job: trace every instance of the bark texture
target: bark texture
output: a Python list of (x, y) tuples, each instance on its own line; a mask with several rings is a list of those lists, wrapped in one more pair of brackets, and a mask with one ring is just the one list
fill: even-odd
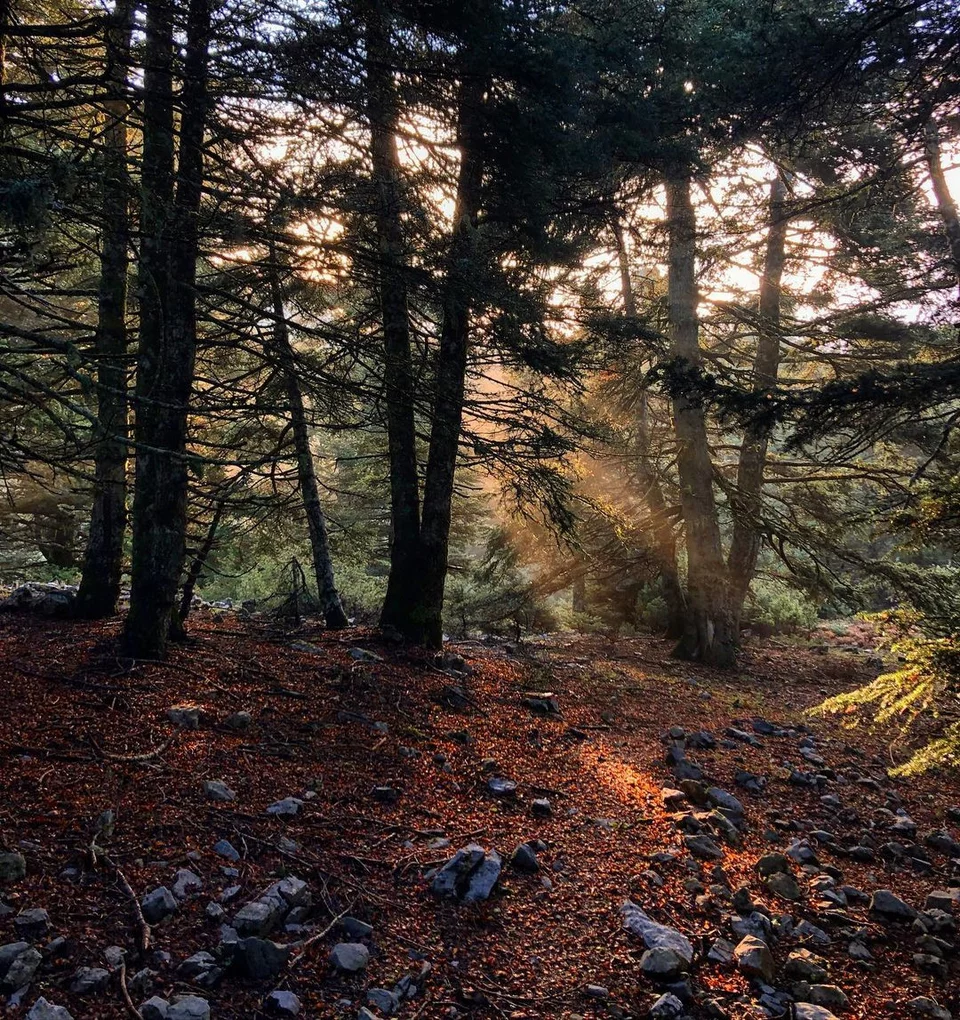
[(129, 263), (129, 192), (127, 174), (127, 76), (134, 6), (127, 0), (120, 0), (107, 20), (105, 44), (105, 80), (109, 98), (104, 102), (105, 124), (102, 136), (103, 164), (101, 209), (102, 223), (98, 301), (98, 326), (95, 344), (97, 364), (97, 416), (94, 489), (89, 533), (75, 610), (83, 618), (98, 619), (115, 614), (120, 592), (126, 519), (126, 471), (128, 432), (128, 409), (126, 361), (128, 343), (126, 318)]
[(440, 344), (437, 354), (430, 440), (424, 489), (420, 544), (420, 599), (406, 622), (411, 637), (430, 648), (442, 647), (442, 609), (447, 566), (455, 474), (463, 412), (469, 345), (470, 317), (478, 239), (477, 222), (481, 202), (482, 164), (481, 108), (484, 86), (478, 77), (467, 76), (461, 84), (458, 115), (458, 138), (460, 161), (453, 229), (445, 282)]
[(172, 5), (166, 0), (153, 0), (146, 5), (146, 57), (144, 79), (144, 122), (139, 281), (140, 331), (136, 394), (136, 468), (131, 575), (131, 605), (124, 631), (125, 650), (136, 657), (163, 657), (169, 639), (183, 633), (176, 609), (176, 594), (184, 562), (187, 504), (186, 448), (188, 407), (193, 379), (196, 344), (196, 265), (198, 254), (198, 220), (203, 183), (203, 144), (207, 107), (207, 82), (210, 0), (191, 0), (187, 17), (186, 45), (181, 102), (179, 157), (174, 188), (174, 153), (172, 47)]
[[(678, 445), (678, 473), (687, 552), (687, 629), (675, 652), (678, 657), (696, 659), (725, 669), (735, 665), (738, 636), (731, 604), (713, 484), (713, 469), (704, 408), (695, 395), (681, 394), (673, 399), (674, 426)], [(679, 175), (669, 178), (666, 185), (669, 254), (668, 281), (669, 322), (673, 356), (685, 367), (698, 368), (701, 363), (696, 275), (696, 224), (689, 176)]]
[(942, 161), (939, 127), (935, 118), (930, 118), (925, 129), (925, 157), (938, 209), (949, 245), (952, 267), (958, 283), (958, 292), (960, 292), (960, 220), (956, 205), (950, 192)]
[(401, 169), (397, 147), (398, 109), (394, 83), (389, 14), (380, 0), (372, 0), (367, 10), (366, 30), (368, 110), (373, 178), (376, 194), (375, 224), (378, 247), (378, 284), (382, 321), (385, 412), (388, 442), (391, 518), (390, 568), (387, 588), (380, 624), (403, 632), (411, 604), (416, 600), (420, 528), (420, 507), (415, 408), (415, 386), (408, 305), (406, 255), (402, 219)]

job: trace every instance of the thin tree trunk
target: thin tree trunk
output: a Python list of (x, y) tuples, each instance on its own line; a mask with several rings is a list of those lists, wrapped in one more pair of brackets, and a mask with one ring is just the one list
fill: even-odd
[(274, 315), (273, 339), (285, 385), (294, 440), (302, 500), (307, 521), (319, 601), (326, 625), (329, 629), (343, 629), (349, 622), (343, 609), (336, 585), (325, 518), (322, 507), (303, 399), (298, 377), (284, 309), (283, 295), (275, 263), (271, 268), (270, 282)]
[[(764, 425), (749, 425), (744, 433), (738, 465), (737, 490), (733, 505), (734, 515), (733, 535), (728, 562), (731, 581), (731, 607), (739, 626), (744, 601), (755, 572), (761, 541), (762, 492), (769, 439), (769, 428)], [(753, 372), (753, 389), (761, 392), (773, 388), (777, 381), (780, 358), (782, 280), (786, 255), (787, 218), (785, 214), (786, 186), (779, 174), (770, 184), (769, 222), (758, 306), (758, 340)]]
[(77, 615), (94, 620), (115, 614), (120, 591), (126, 518), (127, 402), (126, 358), (127, 352), (126, 320), (129, 234), (129, 207), (127, 171), (127, 72), (134, 7), (128, 0), (120, 0), (107, 22), (105, 46), (105, 79), (110, 98), (104, 103), (106, 123), (103, 133), (102, 227), (98, 305), (98, 326), (95, 344), (97, 363), (97, 431), (94, 494), (88, 538), (81, 581), (75, 607)]
[(482, 131), (480, 116), (484, 87), (482, 80), (467, 73), (461, 84), (458, 105), (458, 138), (460, 161), (452, 238), (446, 274), (440, 344), (437, 355), (430, 439), (424, 490), (420, 543), (421, 599), (408, 620), (414, 638), (431, 648), (442, 648), (442, 609), (448, 558), (454, 484), (464, 403), (469, 341), (469, 319), (473, 292), (477, 242), (477, 217), (480, 209), (482, 177)]
[(367, 11), (366, 32), (368, 107), (373, 175), (377, 201), (376, 230), (379, 249), (378, 282), (383, 332), (383, 363), (391, 502), (391, 559), (387, 590), (380, 620), (381, 626), (405, 631), (408, 610), (418, 596), (418, 547), (420, 532), (419, 484), (415, 416), (415, 387), (408, 306), (406, 257), (402, 222), (401, 172), (397, 143), (398, 109), (393, 78), (389, 16), (380, 0), (371, 0)]
[[(688, 629), (674, 653), (679, 657), (697, 659), (724, 668), (735, 666), (738, 636), (730, 610), (729, 588), (713, 486), (713, 469), (703, 406), (695, 394), (678, 396), (673, 399), (674, 423), (678, 446), (678, 468), (687, 553)], [(696, 224), (689, 176), (675, 176), (666, 181), (669, 246), (668, 292), (670, 329), (674, 356), (684, 368), (699, 368), (701, 361), (697, 307), (698, 293), (696, 282)]]
[(172, 16), (169, 0), (153, 0), (147, 4), (147, 61), (145, 79), (142, 222), (140, 280), (141, 330), (136, 397), (136, 483), (134, 503), (130, 610), (124, 632), (124, 644), (128, 652), (139, 657), (163, 657), (169, 638), (183, 635), (176, 609), (177, 590), (184, 562), (187, 509), (186, 445), (188, 405), (193, 379), (196, 345), (196, 265), (198, 254), (198, 219), (203, 183), (203, 143), (207, 110), (207, 85), (210, 0), (191, 0), (188, 12), (176, 195), (173, 190)]
[(960, 292), (960, 221), (956, 205), (951, 194), (943, 167), (940, 144), (939, 126), (932, 116), (925, 127), (925, 157), (939, 213), (943, 223), (951, 254), (951, 261), (958, 283), (958, 292)]
[(204, 567), (213, 549), (216, 539), (217, 532), (225, 510), (226, 500), (222, 499), (218, 503), (205, 535), (203, 542), (191, 562), (184, 581), (180, 600), (179, 617), (181, 625), (185, 624), (191, 610), (194, 593)]
[[(657, 563), (668, 613), (666, 637), (678, 640), (684, 633), (686, 609), (685, 599), (679, 575), (675, 537), (667, 512), (666, 500), (650, 454), (649, 418), (647, 393), (643, 391), (637, 423), (637, 454), (636, 469), (643, 491), (642, 495), (650, 514), (649, 550)], [(624, 316), (634, 320), (637, 315), (636, 299), (631, 278), (628, 255), (619, 218), (615, 212), (612, 222), (612, 228), (617, 248)]]

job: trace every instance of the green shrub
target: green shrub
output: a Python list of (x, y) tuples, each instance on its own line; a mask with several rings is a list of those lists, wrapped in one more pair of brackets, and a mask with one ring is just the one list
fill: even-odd
[(817, 607), (803, 594), (774, 579), (758, 578), (753, 582), (745, 611), (745, 622), (755, 625), (762, 624), (776, 633), (787, 633), (811, 628), (817, 623)]

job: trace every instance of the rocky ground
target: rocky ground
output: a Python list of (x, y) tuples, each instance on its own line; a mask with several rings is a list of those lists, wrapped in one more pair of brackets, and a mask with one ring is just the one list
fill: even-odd
[(368, 632), (282, 634), (227, 614), (200, 613), (191, 642), (162, 664), (123, 662), (114, 654), (115, 625), (102, 628), (20, 612), (0, 615), (0, 992), (9, 1014), (39, 1020), (135, 1017), (145, 1020), (223, 1020), (263, 1016), (432, 1018), (637, 1017), (947, 1018), (960, 1009), (960, 970), (954, 950), (960, 905), (960, 792), (955, 774), (892, 782), (885, 769), (905, 753), (893, 734), (851, 731), (804, 714), (806, 707), (865, 680), (867, 663), (857, 655), (766, 646), (750, 651), (737, 675), (719, 675), (670, 660), (666, 644), (652, 639), (546, 638), (523, 646), (460, 644), (437, 661), (380, 643)]

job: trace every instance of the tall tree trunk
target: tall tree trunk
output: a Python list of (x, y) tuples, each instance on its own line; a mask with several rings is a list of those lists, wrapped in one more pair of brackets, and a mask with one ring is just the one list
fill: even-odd
[[(761, 540), (762, 493), (769, 438), (769, 427), (758, 424), (747, 426), (743, 437), (738, 465), (737, 490), (733, 504), (734, 518), (733, 534), (728, 562), (731, 588), (731, 608), (739, 628), (743, 605), (755, 572)], [(769, 201), (769, 222), (758, 306), (758, 339), (753, 370), (753, 388), (760, 392), (773, 388), (777, 381), (780, 358), (782, 280), (786, 255), (787, 219), (785, 212), (787, 187), (779, 174), (771, 183)]]
[(139, 657), (162, 657), (169, 639), (183, 634), (176, 609), (176, 595), (184, 560), (187, 507), (186, 445), (188, 405), (193, 380), (196, 345), (196, 265), (198, 254), (198, 220), (203, 182), (203, 144), (207, 111), (207, 88), (210, 0), (191, 0), (188, 10), (176, 192), (174, 196), (173, 156), (172, 19), (169, 0), (147, 2), (147, 53), (145, 80), (140, 286), (141, 331), (136, 394), (136, 483), (133, 513), (131, 604), (124, 632), (126, 651)]
[(925, 157), (938, 209), (949, 245), (953, 270), (958, 282), (958, 293), (960, 293), (960, 220), (955, 202), (950, 192), (942, 162), (939, 132), (939, 126), (932, 116), (925, 126)]
[[(680, 394), (673, 399), (674, 426), (678, 444), (678, 468), (687, 553), (688, 627), (675, 652), (678, 657), (697, 659), (726, 669), (735, 665), (738, 636), (730, 606), (730, 596), (713, 485), (713, 470), (704, 409), (696, 394)], [(691, 181), (688, 175), (677, 175), (666, 181), (669, 255), (668, 284), (669, 322), (674, 355), (684, 367), (699, 368), (701, 361), (697, 305), (696, 264), (696, 219), (691, 197)]]
[(94, 494), (88, 539), (76, 607), (78, 615), (94, 620), (115, 614), (120, 591), (126, 516), (127, 404), (126, 356), (128, 350), (126, 321), (129, 231), (129, 199), (127, 172), (127, 68), (133, 24), (133, 4), (127, 0), (119, 0), (107, 22), (105, 45), (105, 82), (110, 98), (104, 103), (106, 122), (103, 133), (102, 227), (98, 303), (98, 326), (95, 344), (97, 363), (97, 427)]
[(447, 568), (455, 474), (461, 429), (468, 358), (470, 316), (477, 249), (477, 219), (481, 202), (482, 168), (482, 141), (481, 108), (485, 83), (467, 71), (461, 84), (458, 105), (458, 140), (460, 160), (452, 237), (445, 279), (440, 343), (437, 354), (429, 449), (425, 479), (420, 540), (420, 600), (406, 622), (410, 635), (430, 648), (442, 648), (442, 607)]
[(388, 445), (391, 506), (391, 559), (387, 590), (380, 620), (381, 625), (404, 631), (409, 608), (418, 596), (418, 547), (420, 532), (419, 484), (415, 416), (415, 388), (408, 307), (406, 258), (402, 220), (401, 170), (397, 144), (398, 109), (393, 76), (390, 18), (381, 0), (371, 0), (367, 9), (366, 32), (368, 111), (373, 177), (377, 198), (376, 231), (379, 250), (378, 281), (383, 333), (383, 377)]
[(274, 315), (273, 339), (287, 394), (302, 499), (307, 521), (319, 601), (326, 625), (329, 629), (341, 629), (349, 625), (336, 587), (325, 517), (322, 507), (303, 399), (298, 377), (285, 314), (282, 290), (275, 261), (272, 266), (270, 283)]
[[(640, 397), (640, 408), (637, 423), (637, 450), (636, 471), (643, 491), (642, 496), (650, 514), (649, 535), (649, 549), (658, 567), (668, 614), (666, 637), (680, 640), (685, 628), (686, 603), (679, 575), (675, 537), (667, 512), (667, 505), (650, 451), (648, 398), (645, 390)], [(623, 310), (626, 318), (635, 319), (637, 315), (636, 300), (630, 272), (629, 258), (618, 214), (614, 212), (612, 230), (617, 248)]]

